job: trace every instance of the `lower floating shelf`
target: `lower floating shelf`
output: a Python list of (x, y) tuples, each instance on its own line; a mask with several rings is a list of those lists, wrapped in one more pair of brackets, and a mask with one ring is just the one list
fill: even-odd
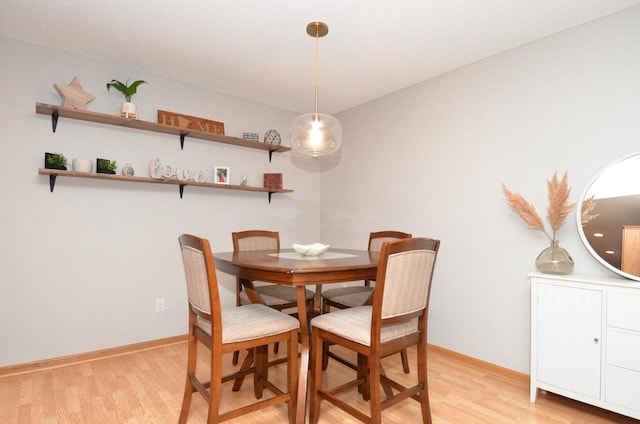
[(147, 177), (125, 176), (113, 174), (91, 173), (52, 169), (39, 168), (38, 175), (49, 175), (50, 187), (50, 192), (54, 191), (55, 184), (57, 176), (66, 177), (71, 177), (91, 179), (100, 179), (127, 182), (148, 183), (178, 185), (180, 192), (180, 197), (182, 198), (185, 186), (195, 186), (219, 189), (261, 192), (268, 193), (269, 204), (270, 202), (272, 193), (290, 193), (294, 191), (290, 189), (275, 189), (260, 187), (247, 186), (202, 182), (189, 181), (170, 179), (158, 179)]

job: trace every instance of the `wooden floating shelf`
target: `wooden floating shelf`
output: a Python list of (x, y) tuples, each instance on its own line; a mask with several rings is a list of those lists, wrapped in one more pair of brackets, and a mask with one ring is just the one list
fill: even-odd
[(294, 191), (290, 189), (273, 189), (261, 187), (236, 185), (205, 182), (200, 182), (171, 179), (158, 179), (147, 177), (125, 176), (114, 174), (91, 173), (52, 169), (40, 168), (38, 170), (39, 175), (48, 175), (50, 178), (50, 191), (53, 192), (55, 185), (56, 177), (70, 177), (90, 179), (97, 179), (117, 181), (177, 185), (180, 187), (180, 197), (182, 198), (184, 187), (189, 186), (195, 186), (219, 189), (234, 190), (268, 193), (270, 203), (272, 193), (290, 193)]
[(55, 133), (58, 118), (61, 117), (85, 121), (118, 126), (179, 136), (183, 148), (185, 136), (201, 140), (226, 144), (261, 150), (268, 151), (270, 160), (273, 152), (283, 152), (290, 151), (291, 147), (270, 144), (262, 142), (223, 135), (207, 133), (203, 132), (174, 127), (153, 122), (121, 117), (116, 115), (112, 115), (69, 108), (41, 103), (36, 102), (36, 113), (52, 116), (52, 128)]

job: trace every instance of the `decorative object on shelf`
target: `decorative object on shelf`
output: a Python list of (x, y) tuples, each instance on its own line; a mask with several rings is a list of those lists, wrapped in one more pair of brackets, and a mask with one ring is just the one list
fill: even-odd
[(293, 244), (292, 246), (295, 252), (301, 255), (306, 256), (318, 256), (323, 254), (329, 249), (330, 245), (326, 245), (319, 243), (316, 243), (307, 245), (297, 244)]
[(109, 83), (107, 83), (107, 90), (113, 88), (121, 92), (125, 97), (126, 101), (121, 104), (120, 115), (121, 117), (138, 119), (138, 108), (132, 101), (132, 96), (137, 93), (137, 89), (140, 84), (146, 83), (146, 81), (138, 80), (130, 84), (128, 80), (124, 83), (114, 79)]
[(123, 176), (134, 176), (134, 170), (130, 163), (125, 163), (121, 171)]
[[(90, 172), (86, 173), (52, 169), (38, 168), (38, 174), (48, 177), (50, 190), (53, 194), (57, 177), (72, 178), (95, 179), (102, 181), (107, 181), (109, 185), (114, 182), (164, 184), (179, 186), (180, 199), (183, 197), (184, 188), (191, 185), (216, 190), (234, 190), (254, 193), (258, 192), (267, 193), (269, 204), (273, 194), (284, 193), (292, 193), (293, 189), (284, 189), (276, 190), (254, 186), (225, 185), (207, 182), (207, 175), (201, 170), (192, 171), (188, 169), (174, 168), (168, 165), (163, 166), (159, 158), (153, 158), (149, 165), (149, 174), (151, 178), (134, 176), (128, 177)], [(55, 133), (56, 123), (60, 117), (89, 122), (127, 128), (142, 131), (174, 135), (179, 134), (182, 141), (187, 134), (196, 139), (246, 148), (268, 151), (270, 159), (273, 152), (279, 153), (289, 151), (291, 147), (285, 146), (274, 147), (263, 143), (247, 142), (239, 138), (203, 133), (192, 133), (156, 123), (147, 121), (132, 120), (108, 114), (77, 110), (36, 102), (36, 113), (50, 116), (52, 121), (52, 129)]]
[(241, 186), (248, 186), (247, 176), (245, 175), (243, 175), (242, 178), (240, 185)]
[(281, 137), (278, 131), (274, 129), (270, 129), (272, 130), (267, 131), (265, 135), (264, 142), (269, 144), (280, 145), (281, 143)]
[(302, 154), (314, 157), (318, 157), (334, 153), (339, 150), (342, 139), (342, 128), (340, 122), (334, 117), (328, 114), (318, 113), (318, 39), (328, 34), (328, 27), (325, 23), (319, 22), (313, 22), (308, 24), (306, 30), (308, 35), (315, 37), (316, 41), (315, 86), (315, 112), (300, 115), (292, 121), (290, 129), (291, 138), (290, 142), (293, 149)]
[(551, 245), (540, 253), (535, 262), (536, 266), (540, 272), (551, 274), (569, 274), (573, 271), (574, 263), (568, 252), (559, 246), (556, 237), (557, 231), (563, 224), (567, 216), (577, 203), (570, 203), (569, 198), (571, 190), (568, 186), (568, 175), (565, 171), (563, 178), (559, 180), (555, 171), (551, 180), (547, 180), (549, 204), (547, 215), (552, 232), (550, 235), (542, 220), (531, 203), (527, 201), (518, 193), (513, 193), (502, 183), (502, 189), (508, 204), (531, 228), (542, 231), (550, 241)]
[(229, 167), (225, 167), (215, 166), (214, 171), (214, 182), (216, 183), (225, 184), (229, 184), (230, 173), (230, 169)]
[[(208, 179), (203, 170), (192, 170), (185, 168), (174, 168), (169, 165), (165, 165), (163, 166), (160, 159), (156, 157), (150, 161), (149, 172), (150, 177), (154, 179), (176, 179), (180, 181), (186, 181), (191, 180), (197, 182), (204, 182)], [(160, 175), (158, 175), (158, 170), (161, 170)]]
[(188, 181), (174, 179), (164, 179), (161, 177), (150, 178), (140, 177), (123, 177), (118, 175), (98, 174), (93, 172), (89, 173), (73, 172), (61, 170), (38, 168), (38, 175), (49, 176), (49, 182), (50, 190), (53, 194), (57, 177), (67, 177), (91, 179), (98, 179), (102, 181), (123, 182), (128, 183), (128, 182), (178, 185), (179, 187), (180, 198), (182, 198), (185, 186), (196, 185), (200, 187), (207, 188), (253, 192), (267, 193), (270, 204), (273, 193), (293, 193), (291, 189), (274, 190), (258, 187), (227, 186), (220, 184), (198, 181), (191, 183)]
[(45, 168), (49, 169), (66, 170), (66, 166), (68, 162), (66, 157), (62, 154), (58, 153), (45, 153)]
[(170, 112), (158, 109), (157, 114), (158, 123), (164, 125), (212, 134), (224, 135), (224, 123), (220, 122), (192, 116)]
[(72, 162), (72, 165), (73, 171), (78, 172), (83, 172), (88, 173), (92, 172), (92, 162), (90, 159), (78, 158), (74, 158)]
[(62, 106), (82, 110), (87, 110), (87, 104), (96, 98), (92, 95), (84, 91), (81, 86), (78, 78), (75, 76), (69, 85), (54, 84), (54, 87), (63, 100)]
[(109, 174), (115, 174), (115, 170), (117, 169), (116, 160), (112, 161), (107, 159), (97, 158), (96, 161), (96, 172), (98, 173)]
[(282, 173), (265, 173), (264, 176), (263, 187), (273, 189), (282, 189), (283, 183), (283, 177)]
[(212, 143), (229, 145), (249, 149), (260, 150), (268, 152), (269, 163), (272, 157), (273, 153), (284, 153), (290, 151), (291, 147), (282, 145), (275, 146), (264, 143), (249, 141), (236, 137), (193, 131), (149, 121), (122, 118), (116, 115), (85, 111), (76, 110), (53, 105), (36, 102), (36, 113), (51, 116), (52, 131), (55, 133), (59, 118), (68, 118), (72, 120), (76, 120), (128, 128), (140, 131), (145, 131), (178, 136), (181, 150), (184, 148), (184, 142), (187, 137)]
[(255, 141), (259, 141), (259, 134), (257, 133), (245, 133), (247, 132), (243, 133), (243, 139), (245, 139)]

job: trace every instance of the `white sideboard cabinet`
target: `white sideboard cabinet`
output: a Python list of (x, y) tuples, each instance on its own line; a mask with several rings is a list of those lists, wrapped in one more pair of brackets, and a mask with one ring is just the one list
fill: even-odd
[(560, 276), (536, 273), (528, 275), (531, 281), (531, 361), (530, 400), (535, 403), (539, 389), (548, 391), (638, 419), (640, 419), (640, 282), (615, 278), (603, 278), (579, 276)]

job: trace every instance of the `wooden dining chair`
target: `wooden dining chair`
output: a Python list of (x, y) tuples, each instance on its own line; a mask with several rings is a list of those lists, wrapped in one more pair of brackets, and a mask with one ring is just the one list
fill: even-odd
[[(374, 289), (369, 280), (365, 280), (364, 285), (341, 287), (327, 290), (322, 292), (322, 313), (326, 313), (330, 312), (331, 308), (342, 309), (365, 305), (369, 301)], [(371, 252), (380, 252), (383, 243), (404, 239), (411, 238), (413, 234), (397, 231), (379, 231), (370, 233), (368, 244), (368, 250)], [(326, 370), (328, 363), (330, 357), (346, 365), (350, 366), (344, 359), (330, 351), (329, 346), (326, 346), (323, 358), (323, 370)], [(406, 349), (400, 352), (404, 372), (408, 374), (410, 371)]]
[[(253, 303), (247, 290), (254, 290), (257, 297), (258, 302), (277, 310), (281, 311), (297, 307), (295, 287), (262, 282), (248, 281), (236, 277), (236, 305), (239, 306)], [(279, 232), (262, 230), (246, 230), (248, 231), (233, 232), (232, 236), (234, 252), (256, 250), (278, 250), (280, 247)], [(306, 289), (305, 293), (308, 308), (313, 308), (314, 292)], [(234, 365), (238, 364), (239, 352), (234, 352), (232, 360)], [(277, 343), (274, 347), (276, 353), (279, 351)]]
[[(381, 423), (381, 411), (410, 397), (420, 402), (423, 424), (431, 423), (427, 378), (427, 318), (432, 277), (440, 241), (426, 238), (411, 238), (384, 244), (381, 250), (372, 304), (340, 310), (320, 315), (312, 319), (310, 395), (310, 424), (317, 424), (320, 411), (320, 401), (326, 400), (365, 423)], [(322, 387), (322, 363), (323, 343), (336, 343), (358, 354), (356, 378), (352, 381), (330, 388)], [(381, 359), (413, 345), (417, 345), (417, 384), (407, 388), (381, 372)], [(356, 387), (369, 402), (370, 410), (368, 415), (341, 399), (339, 394)], [(397, 392), (381, 400), (381, 384), (388, 385)]]
[[(261, 304), (254, 304), (221, 310), (214, 262), (209, 241), (192, 235), (182, 234), (179, 240), (186, 278), (189, 308), (189, 324), (187, 369), (184, 395), (179, 420), (180, 424), (186, 423), (189, 412), (193, 392), (199, 391), (208, 403), (208, 424), (217, 423), (284, 402), (287, 402), (289, 422), (294, 423), (297, 394), (297, 365), (298, 361), (297, 346), (299, 320)], [(252, 349), (255, 355), (254, 380), (254, 392), (257, 399), (261, 399), (265, 388), (273, 392), (275, 396), (220, 414), (221, 383), (236, 379), (238, 372), (226, 376), (222, 375), (222, 354), (244, 349)], [(283, 391), (268, 380), (268, 345), (275, 342), (287, 342), (287, 370), (286, 391)], [(209, 382), (202, 382), (196, 375), (198, 341), (208, 348), (210, 353), (210, 363)]]

